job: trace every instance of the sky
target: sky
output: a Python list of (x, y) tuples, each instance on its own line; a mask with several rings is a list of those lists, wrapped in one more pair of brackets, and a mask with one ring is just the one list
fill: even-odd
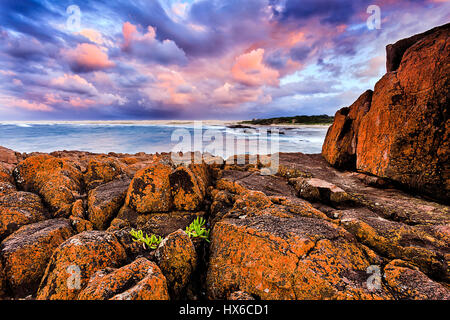
[[(385, 45), (450, 21), (450, 0), (230, 0), (149, 0), (145, 1), (113, 0), (82, 1), (0, 0), (0, 120), (106, 120), (207, 119), (230, 120), (301, 115), (333, 114), (339, 109), (350, 104), (367, 89), (371, 89), (385, 72)], [(377, 11), (367, 10), (372, 4), (379, 8), (380, 20), (376, 19)]]

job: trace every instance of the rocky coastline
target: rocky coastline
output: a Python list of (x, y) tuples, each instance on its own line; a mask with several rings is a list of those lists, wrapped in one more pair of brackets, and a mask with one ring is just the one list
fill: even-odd
[[(322, 154), (280, 153), (277, 174), (265, 175), (263, 157), (241, 164), (235, 159), (224, 162), (217, 158), (204, 157), (202, 162), (175, 163), (169, 154), (97, 154), (79, 151), (22, 154), (0, 146), (0, 299), (75, 300), (253, 300), (317, 300), (322, 299), (357, 300), (450, 299), (450, 231), (449, 122), (450, 24), (388, 47), (387, 72), (372, 90), (365, 92), (352, 106), (339, 110), (325, 140)], [(155, 239), (138, 239), (132, 236), (132, 230), (155, 235)]]

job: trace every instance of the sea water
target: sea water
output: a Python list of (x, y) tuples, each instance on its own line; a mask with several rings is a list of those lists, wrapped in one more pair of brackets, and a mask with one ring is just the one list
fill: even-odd
[[(150, 124), (136, 121), (124, 123), (94, 123), (70, 122), (60, 123), (50, 122), (46, 123), (22, 122), (0, 122), (0, 145), (21, 152), (48, 152), (67, 150), (86, 151), (96, 153), (109, 153), (109, 152), (134, 154), (140, 152), (150, 153), (180, 151), (187, 150), (177, 150), (181, 140), (176, 138), (178, 132), (187, 132), (193, 136), (197, 134), (203, 135), (208, 130), (233, 140), (237, 146), (256, 140), (263, 143), (265, 139), (269, 146), (277, 138), (277, 149), (282, 152), (320, 153), (328, 126), (301, 126), (276, 128), (272, 127), (259, 127), (252, 130), (244, 128), (229, 128), (224, 125), (203, 125), (199, 128), (198, 123), (174, 124)], [(254, 154), (258, 153), (258, 149), (247, 148), (244, 153)], [(225, 156), (221, 149), (210, 153), (221, 156)], [(202, 150), (191, 150), (194, 151), (205, 151), (209, 142), (203, 142)], [(227, 156), (231, 155), (228, 149)], [(239, 150), (234, 153), (243, 153)]]

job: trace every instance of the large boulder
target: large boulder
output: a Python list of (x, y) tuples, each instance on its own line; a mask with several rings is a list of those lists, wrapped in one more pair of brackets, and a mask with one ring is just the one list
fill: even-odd
[(47, 265), (53, 252), (60, 244), (73, 235), (73, 231), (69, 220), (65, 219), (51, 219), (24, 226), (5, 239), (0, 246), (0, 251), (1, 257), (4, 263), (4, 270), (9, 287), (15, 297), (23, 297), (36, 292)]
[[(450, 161), (449, 157), (450, 143), (449, 135), (450, 129), (449, 109), (450, 101), (449, 83), (450, 65), (450, 46), (448, 39), (450, 32), (450, 23), (414, 39), (414, 43), (406, 46), (404, 53), (399, 49), (401, 60), (397, 69), (386, 74), (375, 86), (369, 110), (359, 118), (359, 128), (351, 140), (356, 142), (356, 170), (393, 180), (411, 189), (440, 200), (447, 201), (450, 197)], [(331, 164), (336, 165), (328, 150), (340, 150), (340, 146), (333, 137), (333, 130), (330, 130), (324, 149), (323, 155)], [(349, 152), (344, 147), (337, 157), (345, 157)]]
[(176, 298), (180, 298), (186, 288), (197, 265), (197, 256), (195, 248), (189, 236), (183, 230), (177, 230), (165, 238), (160, 244), (155, 255), (159, 265), (168, 282), (171, 295)]
[(105, 230), (122, 206), (131, 180), (126, 176), (121, 179), (117, 179), (97, 187), (89, 192), (88, 197), (88, 218), (98, 230)]
[(333, 124), (329, 128), (322, 149), (322, 156), (332, 165), (339, 168), (351, 169), (355, 169), (356, 165), (356, 156), (357, 134), (362, 117), (369, 111), (373, 92), (372, 90), (367, 90), (349, 107), (345, 107), (336, 112)]
[(116, 237), (112, 234), (100, 231), (87, 231), (70, 238), (60, 245), (54, 252), (47, 267), (38, 291), (37, 299), (42, 300), (71, 300), (76, 299), (81, 290), (86, 286), (90, 278), (95, 272), (108, 267), (119, 267), (127, 259), (125, 250)]
[(145, 213), (160, 212), (168, 212), (172, 207), (172, 201), (169, 177), (172, 170), (171, 166), (161, 163), (156, 163), (138, 171), (131, 182), (126, 197), (126, 205), (141, 214)]
[(11, 169), (16, 165), (22, 160), (22, 155), (19, 153), (7, 148), (0, 146), (0, 164), (9, 169)]
[(41, 221), (47, 218), (46, 211), (40, 198), (40, 197), (32, 193), (19, 191), (14, 191), (0, 197), (0, 240), (17, 230), (22, 226)]
[(324, 220), (296, 215), (284, 218), (266, 214), (242, 218), (226, 218), (215, 225), (212, 235), (211, 253), (207, 278), (208, 297), (212, 299), (226, 299), (233, 291), (244, 291), (251, 295), (264, 299), (370, 299), (391, 298), (385, 287), (381, 286), (379, 290), (372, 292), (366, 285), (368, 267), (373, 263), (367, 254), (367, 250), (354, 241), (351, 235), (341, 228)]
[(139, 258), (130, 264), (118, 269), (109, 268), (98, 271), (91, 277), (87, 286), (81, 292), (78, 297), (79, 300), (106, 300), (110, 299), (115, 300), (169, 300), (166, 280), (160, 269), (155, 263), (143, 258)]
[(12, 171), (16, 182), (19, 187), (26, 191), (34, 192), (40, 195), (51, 210), (54, 216), (69, 216), (72, 204), (79, 196), (82, 191), (82, 183), (83, 177), (80, 170), (70, 160), (56, 158), (48, 155), (38, 155), (29, 157), (23, 161)]

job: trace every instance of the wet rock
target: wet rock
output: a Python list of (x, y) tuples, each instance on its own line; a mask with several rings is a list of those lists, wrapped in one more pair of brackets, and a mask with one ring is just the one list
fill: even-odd
[(168, 282), (170, 292), (172, 297), (177, 298), (181, 298), (186, 288), (197, 265), (197, 255), (193, 244), (189, 236), (183, 230), (177, 230), (166, 237), (160, 244), (155, 254), (158, 264), (166, 278)]
[(327, 203), (339, 204), (350, 200), (350, 196), (342, 189), (333, 184), (323, 180), (315, 178), (293, 178), (295, 179), (290, 179), (290, 183), (294, 185), (294, 187), (298, 193), (298, 196), (303, 198), (309, 201), (315, 202), (320, 201)]
[(170, 166), (160, 163), (156, 163), (138, 171), (135, 175), (129, 187), (126, 198), (126, 205), (141, 214), (145, 213), (160, 212), (166, 212), (170, 211), (172, 204), (171, 192), (169, 176), (172, 170)]
[(88, 199), (88, 219), (92, 222), (96, 229), (105, 230), (109, 225), (111, 221), (117, 214), (119, 210), (122, 206), (131, 180), (127, 177), (124, 177), (99, 186), (89, 192)]
[(98, 271), (93, 275), (85, 289), (83, 289), (78, 297), (79, 300), (105, 300), (109, 299), (116, 300), (169, 300), (166, 280), (158, 266), (154, 263), (144, 258), (139, 258), (130, 264), (118, 269), (109, 268)]
[(262, 299), (371, 299), (392, 298), (383, 286), (379, 292), (370, 292), (366, 285), (366, 270), (372, 262), (362, 247), (356, 243), (351, 235), (343, 229), (324, 220), (298, 216), (284, 218), (265, 214), (244, 219), (226, 218), (215, 225), (212, 235), (211, 253), (207, 278), (208, 298), (213, 299), (223, 299), (236, 290), (243, 291)]
[(22, 227), (4, 240), (1, 244), (0, 251), (4, 265), (4, 270), (9, 287), (15, 297), (23, 297), (36, 292), (47, 265), (53, 252), (60, 244), (73, 235), (73, 231), (68, 219), (51, 219)]
[(401, 260), (393, 260), (384, 268), (386, 283), (390, 286), (394, 293), (397, 299), (433, 300), (450, 300), (450, 290), (445, 286), (431, 280), (417, 268), (412, 265)]
[(323, 157), (332, 165), (338, 168), (355, 169), (356, 167), (356, 156), (357, 134), (362, 117), (369, 111), (372, 99), (373, 91), (369, 90), (364, 93), (349, 107), (343, 108), (336, 112), (334, 122), (329, 128), (323, 145), (322, 152)]
[(81, 192), (82, 186), (82, 175), (79, 169), (77, 168), (68, 160), (56, 158), (48, 155), (38, 155), (29, 157), (23, 161), (14, 169), (13, 174), (17, 184), (21, 188), (26, 191), (34, 192), (40, 195), (44, 201), (50, 208), (54, 216), (69, 216), (72, 205)]
[(41, 221), (47, 218), (45, 209), (39, 196), (28, 192), (15, 191), (2, 196), (0, 196), (0, 240), (17, 230), (22, 226)]
[(126, 254), (125, 250), (115, 236), (109, 233), (100, 231), (87, 231), (70, 238), (60, 245), (54, 252), (47, 267), (38, 291), (37, 299), (42, 300), (48, 299), (53, 300), (67, 300), (76, 299), (81, 290), (87, 285), (89, 279), (95, 272), (108, 267), (119, 267), (126, 259)]

